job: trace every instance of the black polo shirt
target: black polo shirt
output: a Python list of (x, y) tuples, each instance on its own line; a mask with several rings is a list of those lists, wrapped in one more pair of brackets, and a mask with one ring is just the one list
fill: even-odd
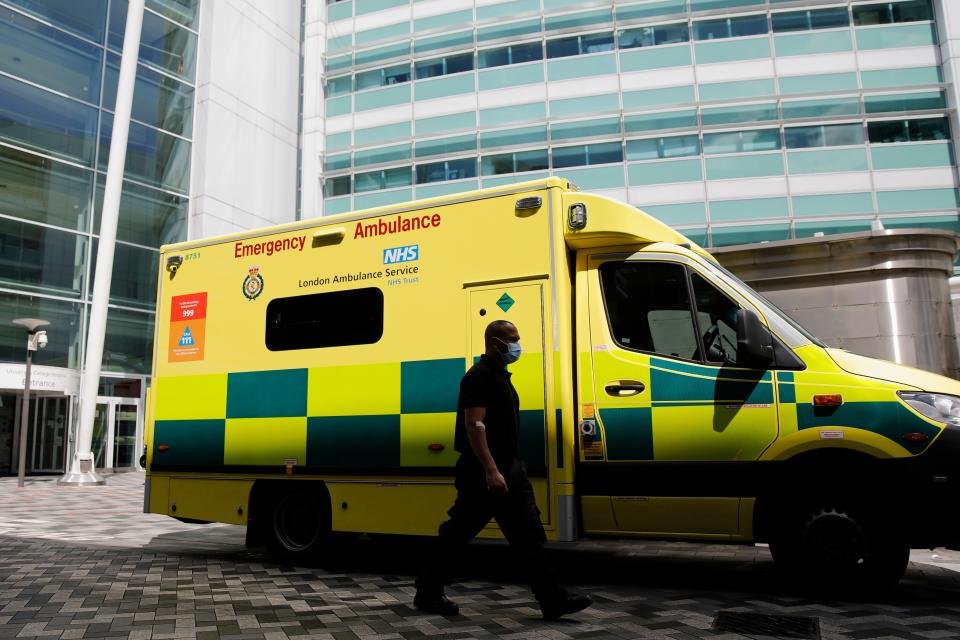
[(519, 397), (511, 381), (511, 374), (502, 363), (484, 354), (479, 360), (464, 376), (461, 381), (457, 412), (455, 438), (455, 450), (461, 453), (464, 459), (478, 462), (467, 437), (464, 421), (464, 410), (471, 407), (483, 407), (487, 410), (484, 420), (488, 447), (498, 467), (507, 468), (511, 461), (519, 457)]

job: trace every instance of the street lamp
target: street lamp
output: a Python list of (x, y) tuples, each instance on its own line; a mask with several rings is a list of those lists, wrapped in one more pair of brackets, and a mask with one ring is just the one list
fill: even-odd
[(39, 330), (40, 327), (49, 325), (48, 321), (30, 318), (13, 319), (13, 324), (24, 327), (27, 331), (27, 349), (24, 391), (22, 404), (19, 446), (18, 488), (24, 487), (27, 440), (28, 432), (28, 417), (32, 359), (33, 352), (46, 347), (48, 339), (45, 331)]

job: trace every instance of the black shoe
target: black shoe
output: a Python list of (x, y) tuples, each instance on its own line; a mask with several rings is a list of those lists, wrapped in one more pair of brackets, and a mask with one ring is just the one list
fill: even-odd
[(587, 595), (568, 593), (556, 598), (546, 599), (540, 602), (540, 607), (544, 620), (555, 620), (565, 615), (578, 612), (588, 607), (592, 604), (592, 599)]
[(426, 595), (418, 592), (415, 596), (414, 601), (414, 607), (421, 612), (435, 614), (443, 616), (454, 616), (459, 614), (459, 607), (452, 601), (447, 598), (441, 593)]

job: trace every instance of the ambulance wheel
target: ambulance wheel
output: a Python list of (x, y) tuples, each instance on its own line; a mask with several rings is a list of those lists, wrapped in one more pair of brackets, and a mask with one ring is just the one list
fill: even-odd
[(317, 559), (330, 538), (329, 509), (315, 497), (301, 490), (295, 490), (278, 496), (271, 512), (267, 534), (267, 546), (272, 555), (279, 560), (295, 563), (302, 563)]
[(909, 560), (910, 547), (903, 537), (897, 534), (893, 526), (873, 510), (852, 504), (821, 502), (794, 509), (782, 518), (776, 534), (770, 542), (770, 551), (777, 565), (802, 586), (823, 593), (851, 596), (866, 596), (882, 594), (895, 587), (903, 575)]

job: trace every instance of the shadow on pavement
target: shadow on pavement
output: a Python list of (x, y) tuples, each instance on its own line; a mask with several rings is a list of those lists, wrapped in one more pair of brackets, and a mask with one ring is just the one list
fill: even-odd
[[(831, 606), (842, 602), (870, 604), (856, 598), (822, 599), (791, 584), (776, 569), (766, 548), (685, 543), (656, 543), (607, 540), (570, 545), (556, 544), (550, 546), (550, 555), (566, 584), (594, 589), (604, 586), (670, 590), (695, 597), (699, 594), (724, 593), (727, 598), (741, 594), (746, 605), (750, 597), (759, 595)], [(341, 536), (332, 541), (326, 555), (308, 567), (322, 573), (389, 575), (413, 579), (432, 548), (432, 539), (400, 536)], [(931, 565), (911, 563), (899, 586), (884, 597), (870, 599), (874, 603), (955, 607), (960, 600), (960, 573)], [(523, 584), (525, 579), (511, 550), (504, 542), (480, 540), (470, 544), (457, 573), (459, 581), (477, 581)], [(178, 554), (208, 551), (188, 547), (200, 537), (197, 532), (158, 535), (151, 541), (150, 548), (156, 544), (169, 553)], [(274, 561), (264, 548), (244, 549), (241, 541), (231, 549), (220, 549), (216, 555), (242, 561), (286, 566)]]

